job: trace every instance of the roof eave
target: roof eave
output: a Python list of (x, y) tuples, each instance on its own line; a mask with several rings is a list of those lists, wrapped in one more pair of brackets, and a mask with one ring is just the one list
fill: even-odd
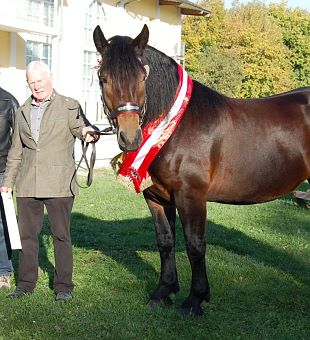
[(163, 6), (166, 5), (174, 6), (180, 8), (182, 16), (183, 15), (206, 16), (208, 16), (211, 14), (211, 11), (203, 7), (186, 0), (159, 0), (159, 5)]

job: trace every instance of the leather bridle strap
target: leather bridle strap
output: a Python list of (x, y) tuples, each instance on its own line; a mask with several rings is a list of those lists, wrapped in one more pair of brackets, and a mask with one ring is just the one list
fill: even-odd
[(118, 117), (116, 116), (123, 114), (121, 113), (133, 112), (139, 115), (139, 117), (142, 113), (140, 109), (139, 105), (133, 102), (125, 102), (118, 106), (115, 110), (111, 112), (110, 117), (112, 119), (114, 119)]
[(143, 122), (145, 113), (146, 113), (147, 98), (145, 95), (145, 101), (142, 107), (140, 107), (137, 103), (133, 102), (125, 102), (120, 104), (115, 110), (111, 111), (108, 107), (106, 103), (103, 95), (102, 94), (101, 98), (104, 110), (105, 115), (106, 115), (111, 126), (116, 127), (114, 120), (120, 115), (124, 113), (131, 112), (135, 113), (139, 116), (140, 122), (140, 126)]

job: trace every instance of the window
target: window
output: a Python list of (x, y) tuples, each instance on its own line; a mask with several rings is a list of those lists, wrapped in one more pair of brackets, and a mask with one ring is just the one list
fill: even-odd
[(51, 27), (54, 25), (54, 0), (28, 0), (27, 18), (28, 20), (33, 22), (40, 23), (46, 26)]
[(102, 4), (98, 1), (93, 1), (90, 5), (87, 12), (85, 16), (85, 23), (84, 30), (85, 36), (84, 40), (86, 44), (93, 44), (93, 31), (97, 24), (99, 24), (103, 22), (105, 18), (104, 11), (102, 7)]
[(84, 100), (89, 101), (95, 102), (100, 100), (100, 90), (99, 83), (97, 75), (97, 54), (96, 52), (84, 51), (83, 68), (83, 96)]
[(94, 45), (93, 38), (93, 30), (98, 24), (102, 24), (105, 20), (104, 10), (100, 1), (95, 0), (91, 3), (85, 16), (84, 37), (84, 42), (85, 46), (84, 50), (83, 69), (83, 97), (85, 101), (90, 102), (96, 102), (100, 101), (100, 88), (98, 82), (97, 71), (96, 67), (98, 63), (97, 60), (97, 53)]
[(36, 60), (41, 60), (43, 61), (51, 67), (51, 44), (32, 41), (27, 41), (26, 44), (26, 65), (28, 65), (31, 61)]

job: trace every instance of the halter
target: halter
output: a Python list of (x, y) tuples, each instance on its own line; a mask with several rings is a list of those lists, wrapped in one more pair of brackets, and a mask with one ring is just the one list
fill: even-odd
[(103, 104), (104, 112), (107, 117), (110, 124), (112, 127), (116, 128), (115, 120), (118, 116), (127, 112), (129, 112), (136, 113), (139, 117), (139, 125), (141, 126), (143, 122), (145, 116), (146, 110), (146, 94), (145, 96), (145, 100), (143, 105), (141, 108), (137, 103), (131, 102), (125, 102), (120, 104), (115, 110), (111, 111), (108, 107), (104, 99), (104, 97), (102, 94), (101, 99)]

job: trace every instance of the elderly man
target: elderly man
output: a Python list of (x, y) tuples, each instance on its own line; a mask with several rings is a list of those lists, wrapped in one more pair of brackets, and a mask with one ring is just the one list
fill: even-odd
[(17, 206), (19, 228), (21, 237), (22, 249), (19, 254), (18, 284), (15, 290), (8, 295), (13, 298), (19, 298), (34, 291), (38, 275), (38, 237), (42, 229), (44, 214), (44, 205), (46, 208), (54, 244), (55, 264), (53, 287), (57, 301), (66, 301), (72, 298), (73, 283), (72, 281), (73, 263), (72, 247), (70, 233), (70, 219), (74, 198), (78, 193), (74, 155), (74, 146), (76, 137), (87, 142), (96, 142), (95, 138), (86, 132), (95, 130), (87, 121), (78, 102), (73, 99), (59, 94), (53, 89), (51, 72), (48, 66), (41, 61), (34, 61), (27, 66), (26, 73), (27, 83), (33, 95), (19, 108), (16, 114), (16, 121), (12, 144), (8, 157), (6, 171), (1, 191), (11, 193), (14, 186)]

